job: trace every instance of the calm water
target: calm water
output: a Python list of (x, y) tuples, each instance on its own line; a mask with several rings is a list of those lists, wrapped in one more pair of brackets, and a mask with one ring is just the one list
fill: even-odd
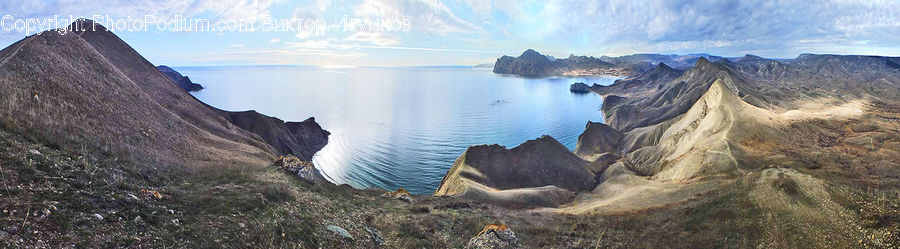
[(383, 68), (352, 68), (332, 69), (313, 67), (184, 67), (176, 69), (207, 88), (193, 95), (212, 106), (234, 111), (251, 109), (286, 120), (300, 121), (312, 116), (331, 134), (328, 145), (314, 157), (314, 162), (332, 182), (348, 183), (356, 187), (405, 188), (416, 194), (428, 194), (438, 187), (440, 181), (455, 160), (469, 145), (496, 144), (512, 147), (545, 134), (553, 136), (572, 150), (587, 121), (603, 121), (599, 109), (603, 99), (595, 94), (572, 94), (568, 89), (571, 83), (581, 81), (589, 83), (611, 84), (615, 77), (530, 79), (492, 74), (490, 70), (465, 67)]

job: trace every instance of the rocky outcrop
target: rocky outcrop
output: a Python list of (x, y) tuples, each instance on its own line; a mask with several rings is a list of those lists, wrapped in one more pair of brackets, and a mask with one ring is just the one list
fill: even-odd
[(559, 66), (545, 56), (529, 48), (518, 57), (503, 56), (497, 59), (497, 60), (494, 64), (493, 72), (500, 74), (513, 74), (525, 76), (546, 76), (555, 74), (559, 71)]
[[(188, 168), (237, 164), (264, 166), (269, 165), (274, 157), (274, 149), (253, 134), (230, 124), (221, 113), (206, 106), (174, 84), (152, 64), (115, 35), (96, 23), (100, 30), (61, 34), (54, 32), (46, 32), (26, 38), (0, 52), (0, 88), (4, 89), (0, 95), (0, 113), (7, 118), (7, 125), (14, 127), (19, 131), (59, 145), (95, 148), (112, 154), (125, 155), (134, 162), (150, 164), (156, 167), (174, 166)], [(87, 27), (94, 25), (90, 20), (79, 20)]]
[(497, 145), (489, 145), (471, 146), (458, 158), (435, 192), (434, 196), (457, 196), (500, 205), (517, 207), (556, 206), (571, 200), (575, 192), (592, 189), (596, 182), (594, 174), (586, 168), (587, 163), (550, 136), (544, 136), (537, 139), (528, 141), (512, 149)]
[(706, 93), (688, 111), (665, 126), (656, 126), (661, 131), (653, 132), (658, 135), (655, 144), (641, 147), (628, 154), (628, 161), (632, 163), (630, 168), (639, 174), (653, 176), (662, 180), (683, 180), (712, 175), (722, 175), (734, 174), (741, 166), (743, 148), (740, 142), (750, 137), (756, 139), (763, 138), (770, 141), (779, 141), (778, 137), (767, 123), (770, 119), (771, 113), (742, 101), (737, 95), (732, 78), (726, 77), (714, 81)]
[(400, 200), (411, 203), (412, 201), (412, 197), (411, 193), (406, 190), (402, 188), (398, 188), (397, 190), (382, 194), (381, 197)]
[(592, 57), (571, 55), (563, 59), (555, 59), (537, 52), (529, 48), (518, 57), (503, 56), (497, 59), (494, 65), (493, 72), (500, 74), (512, 74), (529, 77), (539, 77), (561, 75), (573, 71), (586, 71), (612, 68), (614, 65), (600, 59)]
[(161, 66), (157, 66), (157, 69), (171, 79), (177, 85), (186, 91), (190, 92), (193, 91), (198, 91), (203, 89), (202, 85), (193, 82), (186, 76), (184, 76), (170, 67), (163, 65), (159, 65)]
[(601, 59), (617, 66), (625, 66), (642, 67), (642, 65), (662, 63), (679, 69), (686, 69), (690, 68), (701, 58), (702, 58), (712, 61), (718, 61), (724, 59), (723, 57), (700, 53), (702, 54), (688, 54), (684, 55), (670, 54), (637, 54), (614, 57), (602, 56)]
[(315, 166), (312, 162), (302, 160), (292, 155), (285, 156), (281, 156), (276, 160), (274, 165), (280, 169), (295, 175), (301, 179), (314, 184), (324, 184), (329, 183)]
[(582, 82), (578, 82), (573, 84), (570, 86), (570, 91), (574, 93), (588, 93), (591, 91), (590, 87), (586, 84)]
[(661, 62), (649, 70), (626, 79), (616, 80), (612, 85), (606, 86), (599, 86), (593, 87), (593, 90), (602, 95), (611, 93), (626, 94), (630, 96), (635, 95), (649, 94), (654, 93), (657, 89), (661, 88), (661, 85), (681, 76), (685, 71), (673, 69), (664, 63)]
[(500, 225), (492, 224), (484, 227), (483, 230), (470, 240), (465, 249), (508, 249), (521, 248), (517, 237), (513, 231), (508, 226), (500, 224)]
[(101, 25), (82, 19), (71, 25), (89, 28), (85, 31), (73, 32), (62, 35), (57, 32), (49, 32), (25, 38), (0, 52), (0, 85), (4, 90), (0, 96), (0, 111), (7, 120), (7, 125), (62, 146), (92, 147), (113, 154), (126, 155), (135, 162), (151, 164), (155, 167), (170, 166), (189, 168), (238, 164), (254, 166), (268, 166), (277, 154), (294, 154), (306, 161), (326, 143), (328, 134), (311, 119), (303, 122), (285, 122), (255, 113), (235, 113), (222, 111), (206, 105), (189, 94), (128, 45)]
[(275, 148), (278, 153), (282, 155), (293, 155), (305, 161), (311, 160), (314, 154), (323, 148), (327, 143), (330, 133), (321, 128), (316, 122), (313, 117), (301, 122), (285, 122), (277, 118), (264, 115), (252, 110), (240, 112), (226, 112), (230, 121), (235, 125), (243, 129), (254, 133), (258, 135), (266, 142)]
[(575, 154), (589, 161), (592, 161), (604, 153), (618, 153), (619, 144), (622, 137), (621, 133), (608, 125), (601, 123), (588, 121), (584, 131), (579, 137), (575, 149)]
[[(692, 106), (709, 87), (716, 77), (721, 77), (730, 70), (723, 66), (715, 65), (704, 58), (700, 58), (694, 67), (679, 77), (661, 85), (658, 89), (639, 98), (628, 98), (632, 101), (624, 101), (613, 107), (606, 108), (608, 124), (618, 130), (626, 132), (638, 127), (654, 125), (670, 119), (683, 113)], [(614, 91), (608, 93), (617, 94), (622, 91)]]

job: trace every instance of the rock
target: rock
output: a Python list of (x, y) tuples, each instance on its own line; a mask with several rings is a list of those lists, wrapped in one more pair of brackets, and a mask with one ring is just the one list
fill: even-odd
[(146, 223), (142, 218), (140, 215), (137, 215), (133, 220), (134, 223), (139, 226), (145, 226), (146, 224)]
[(258, 135), (267, 143), (273, 147), (279, 155), (293, 155), (305, 161), (311, 160), (314, 154), (323, 148), (327, 143), (330, 133), (317, 124), (313, 117), (301, 122), (285, 122), (277, 118), (264, 115), (255, 111), (251, 111), (233, 112), (223, 111), (234, 125)]
[(146, 189), (142, 189), (141, 191), (143, 195), (151, 197), (158, 199), (162, 199), (163, 197), (163, 196), (158, 190)]
[(165, 75), (170, 79), (177, 85), (186, 91), (190, 92), (193, 91), (199, 91), (205, 88), (201, 85), (193, 82), (186, 76), (181, 75), (180, 73), (169, 67), (164, 65), (157, 66), (158, 70)]
[(341, 237), (352, 240), (354, 239), (352, 235), (346, 230), (345, 229), (338, 226), (333, 225), (329, 225), (328, 224), (327, 229), (333, 232)]
[(412, 197), (410, 193), (406, 190), (402, 188), (399, 188), (395, 191), (386, 193), (380, 196), (384, 197), (394, 199), (402, 200), (411, 203), (412, 201)]
[(622, 138), (622, 134), (617, 130), (603, 123), (588, 121), (584, 132), (579, 136), (574, 153), (590, 161), (595, 160), (600, 154), (607, 153), (618, 153), (619, 144)]
[(604, 114), (604, 116), (608, 119), (613, 114), (612, 111), (614, 109), (625, 102), (626, 98), (624, 97), (619, 96), (615, 95), (608, 95), (603, 98), (603, 101), (601, 105), (601, 110)]
[(365, 227), (365, 229), (369, 234), (369, 235), (373, 241), (374, 241), (377, 246), (381, 246), (384, 242), (383, 238), (378, 234), (376, 230), (368, 227)]
[(545, 56), (529, 48), (518, 57), (503, 56), (497, 59), (494, 65), (493, 73), (514, 74), (528, 76), (545, 76), (555, 74), (558, 70), (558, 66)]
[(481, 232), (471, 239), (465, 248), (470, 249), (500, 249), (521, 248), (521, 247), (515, 234), (510, 228), (505, 225), (495, 225), (494, 224), (485, 226)]
[(105, 218), (101, 215), (96, 213), (92, 215), (94, 216), (93, 217), (99, 221), (101, 221)]
[(51, 215), (52, 213), (49, 209), (44, 208), (43, 210), (42, 208), (41, 216), (37, 219), (41, 220)]
[(614, 65), (597, 58), (585, 56), (577, 56), (571, 55), (567, 58), (559, 59), (552, 58), (549, 56), (543, 55), (532, 49), (528, 49), (518, 57), (504, 56), (498, 58), (494, 64), (493, 72), (501, 74), (513, 74), (531, 77), (540, 77), (545, 76), (560, 75), (572, 70), (584, 70), (607, 69), (614, 67)]
[(582, 82), (578, 82), (573, 84), (570, 86), (570, 91), (576, 93), (588, 93), (591, 91), (589, 86), (586, 84)]
[[(7, 51), (20, 51), (18, 56), (5, 57), (0, 70), (6, 74), (0, 75), (0, 102), (16, 104), (0, 105), (5, 124), (29, 124), (22, 134), (33, 134), (44, 144), (96, 146), (106, 154), (123, 156), (139, 168), (166, 165), (175, 168), (193, 168), (215, 165), (228, 165), (234, 162), (262, 167), (271, 163), (272, 154), (259, 137), (230, 125), (220, 113), (188, 94), (130, 46), (100, 24), (82, 19), (75, 22), (74, 26), (93, 27), (88, 30), (63, 34), (49, 32), (25, 38)], [(47, 99), (66, 100), (64, 104), (49, 104)], [(36, 95), (41, 96), (40, 101), (25, 101)], [(145, 140), (144, 132), (153, 136)], [(112, 125), (88, 125), (92, 123)]]
[(572, 199), (574, 192), (590, 190), (596, 185), (595, 175), (586, 168), (587, 162), (570, 151), (552, 137), (544, 136), (537, 139), (527, 141), (511, 150), (499, 145), (489, 145), (471, 146), (456, 161), (442, 181), (440, 187), (435, 191), (434, 196), (457, 196), (500, 205), (513, 205), (518, 207), (555, 206)]
[(29, 149), (29, 153), (35, 155), (42, 155), (38, 150), (34, 149)]
[(328, 183), (328, 182), (315, 167), (313, 163), (308, 161), (304, 161), (292, 155), (288, 155), (286, 156), (282, 156), (276, 159), (275, 166), (281, 169), (291, 173), (296, 174), (300, 178), (309, 182), (316, 184)]
[(588, 165), (589, 170), (594, 173), (599, 184), (600, 180), (601, 182), (601, 177), (607, 168), (614, 163), (620, 158), (617, 154), (609, 153), (603, 153), (598, 156), (590, 163)]
[(617, 93), (618, 94), (641, 94), (644, 92), (649, 92), (674, 79), (684, 74), (684, 71), (671, 68), (664, 63), (661, 62), (649, 70), (624, 79), (616, 80), (612, 85), (606, 86), (600, 86), (596, 88), (597, 92), (601, 94)]

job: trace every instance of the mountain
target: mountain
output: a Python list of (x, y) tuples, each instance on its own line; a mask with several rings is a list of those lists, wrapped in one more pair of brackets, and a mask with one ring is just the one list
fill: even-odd
[[(682, 75), (684, 71), (671, 68), (662, 61), (651, 69), (633, 76), (624, 79), (616, 80), (612, 85), (606, 86), (593, 86), (592, 90), (602, 95), (605, 95), (612, 92), (633, 94), (640, 93), (651, 93), (661, 88), (663, 83), (666, 83)], [(638, 90), (637, 88), (641, 88), (643, 90)]]
[(608, 125), (601, 123), (588, 121), (584, 131), (579, 137), (574, 152), (589, 161), (593, 161), (599, 156), (606, 153), (612, 153), (617, 154), (619, 150), (619, 145), (622, 138), (621, 133)]
[(513, 74), (525, 76), (546, 76), (555, 74), (560, 70), (559, 65), (538, 52), (531, 49), (528, 49), (518, 57), (503, 56), (497, 59), (497, 60), (494, 64), (493, 72), (500, 74)]
[(164, 65), (159, 65), (161, 66), (157, 66), (157, 69), (168, 77), (179, 86), (186, 91), (190, 92), (193, 91), (198, 91), (204, 89), (201, 85), (193, 82), (186, 76), (182, 76), (180, 73), (169, 67)]
[(602, 56), (601, 59), (608, 62), (619, 66), (636, 65), (643, 63), (656, 64), (663, 63), (680, 70), (685, 70), (691, 68), (701, 57), (714, 62), (724, 59), (724, 57), (700, 53), (702, 54), (689, 54), (685, 55), (669, 54), (640, 54), (628, 55), (616, 57)]
[[(606, 114), (610, 125), (624, 132), (639, 127), (657, 124), (670, 119), (683, 113), (693, 105), (702, 95), (713, 81), (729, 69), (715, 65), (702, 57), (697, 61), (695, 66), (678, 77), (667, 82), (661, 84), (657, 87), (652, 87), (649, 91), (645, 91), (646, 97), (637, 97), (627, 98), (632, 101), (617, 101), (605, 103), (603, 109), (609, 110)], [(608, 95), (612, 95), (618, 92), (607, 91), (601, 87), (600, 91)], [(626, 89), (621, 86), (622, 91)]]
[[(890, 204), (876, 204), (881, 197), (863, 192), (871, 191), (882, 194), (900, 189), (900, 132), (899, 70), (897, 57), (822, 55), (805, 54), (791, 60), (776, 60), (750, 55), (732, 60), (702, 55), (688, 59), (673, 56), (639, 55), (621, 58), (618, 63), (666, 59), (693, 61), (693, 65), (683, 72), (668, 66), (669, 62), (662, 62), (653, 68), (607, 86), (596, 86), (591, 90), (605, 96), (602, 108), (608, 125), (588, 123), (576, 146), (576, 154), (587, 161), (585, 165), (597, 181), (597, 186), (576, 192), (572, 201), (540, 210), (586, 217), (591, 215), (619, 217), (635, 214), (652, 225), (640, 225), (635, 231), (684, 220), (732, 231), (754, 231), (752, 236), (734, 237), (756, 242), (729, 244), (721, 237), (704, 239), (715, 245), (818, 248), (833, 244), (855, 247), (860, 244), (884, 246), (898, 243), (892, 236), (900, 226), (900, 222), (880, 215), (900, 213)], [(499, 160), (508, 156), (503, 151), (480, 155), (481, 161)], [(474, 199), (465, 193), (450, 196), (488, 203), (496, 201), (483, 194)], [(507, 186), (502, 191), (534, 189), (537, 185)], [(444, 189), (448, 179), (460, 174), (456, 163), (439, 189)], [(470, 173), (464, 182), (479, 182), (480, 174)], [(505, 181), (518, 182), (519, 175), (506, 175)], [(522, 162), (499, 166), (519, 169)], [(884, 222), (887, 226), (871, 226), (872, 222)], [(727, 238), (729, 232), (711, 232)], [(707, 234), (693, 230), (687, 234)], [(530, 154), (547, 153), (555, 148)], [(869, 184), (878, 184), (878, 191)]]
[[(900, 105), (897, 57), (821, 55), (804, 55), (788, 61), (751, 57), (714, 60), (699, 58), (677, 77), (668, 62), (648, 69), (640, 87), (604, 88), (605, 124), (588, 122), (573, 152), (548, 135), (511, 148), (495, 145), (470, 146), (454, 163), (433, 196), (411, 196), (404, 190), (357, 189), (325, 183), (314, 164), (291, 156), (275, 157), (288, 152), (308, 158), (329, 136), (312, 118), (302, 122), (287, 122), (255, 112), (227, 112), (207, 106), (183, 90), (110, 31), (81, 31), (62, 35), (52, 31), (28, 37), (0, 51), (0, 207), (0, 241), (12, 248), (82, 248), (208, 248), (459, 248), (495, 245), (532, 248), (896, 248), (900, 243), (900, 198), (894, 198), (900, 186)], [(422, 177), (421, 172), (399, 172), (399, 177)], [(91, 26), (91, 21), (81, 20), (74, 25)]]
[(502, 56), (494, 63), (494, 73), (503, 74), (512, 74), (530, 77), (596, 75), (635, 76), (653, 69), (659, 64), (664, 64), (667, 68), (678, 71), (683, 71), (690, 68), (701, 58), (714, 62), (727, 59), (723, 57), (706, 54), (671, 55), (655, 54), (639, 54), (615, 57), (602, 56), (598, 58), (586, 56), (577, 56), (573, 54), (563, 59), (555, 59), (539, 53), (532, 49), (527, 49), (520, 57)]
[[(0, 82), (7, 91), (2, 95), (2, 109), (8, 126), (65, 146), (86, 146), (99, 148), (110, 153), (122, 153), (139, 162), (192, 168), (236, 163), (260, 166), (270, 164), (273, 157), (287, 151), (277, 150), (259, 136), (233, 123), (234, 119), (229, 113), (207, 106), (190, 95), (115, 35), (89, 20), (80, 20), (72, 25), (95, 26), (101, 29), (70, 33), (63, 35), (52, 32), (25, 38), (0, 52), (2, 58)], [(320, 137), (326, 131), (314, 128), (297, 131), (317, 135), (295, 134), (290, 138), (307, 136)], [(321, 147), (311, 146), (299, 156), (306, 157)], [(266, 120), (259, 117), (245, 117), (245, 121)]]
[(509, 207), (554, 207), (571, 200), (575, 192), (589, 190), (596, 184), (593, 173), (586, 168), (586, 162), (574, 154), (548, 135), (537, 139), (527, 141), (511, 150), (499, 145), (489, 145), (471, 146), (459, 157), (443, 179), (439, 188), (434, 192), (434, 196), (463, 196), (467, 198)]
[(248, 111), (236, 112), (227, 112), (223, 111), (229, 121), (235, 125), (243, 129), (254, 133), (260, 136), (264, 141), (273, 146), (277, 153), (283, 155), (290, 154), (295, 156), (304, 161), (310, 161), (315, 153), (324, 147), (327, 143), (330, 133), (319, 126), (312, 117), (302, 122), (285, 122), (277, 118), (264, 115), (252, 110)]
[(518, 57), (502, 56), (495, 61), (493, 72), (500, 74), (512, 74), (530, 77), (540, 77), (564, 75), (601, 74), (600, 70), (612, 69), (613, 65), (597, 58), (592, 57), (571, 55), (564, 59), (556, 59), (539, 53), (532, 49), (528, 49)]

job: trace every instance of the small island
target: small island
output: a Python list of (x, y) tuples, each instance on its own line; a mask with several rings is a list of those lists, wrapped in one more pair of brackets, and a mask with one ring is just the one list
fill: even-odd
[(570, 86), (570, 91), (574, 93), (589, 93), (591, 90), (590, 86), (582, 82), (578, 82), (573, 84)]

